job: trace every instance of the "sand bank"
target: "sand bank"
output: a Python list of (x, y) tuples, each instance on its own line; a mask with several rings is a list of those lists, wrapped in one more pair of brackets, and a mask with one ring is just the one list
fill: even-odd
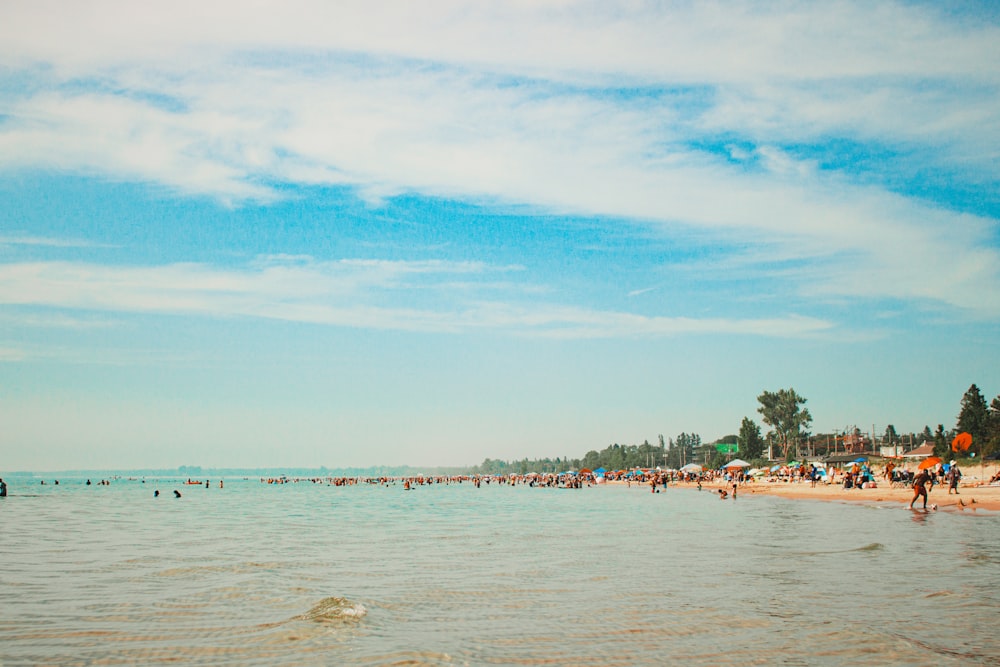
[[(912, 487), (898, 485), (894, 486), (882, 480), (878, 480), (876, 488), (857, 488), (845, 489), (842, 485), (818, 483), (814, 486), (807, 482), (796, 483), (756, 481), (739, 486), (738, 493), (743, 495), (764, 494), (789, 498), (846, 502), (897, 503), (907, 506), (913, 497)], [(990, 486), (985, 484), (1000, 468), (995, 462), (984, 466), (967, 466), (963, 468), (963, 478), (957, 494), (949, 494), (947, 484), (936, 484), (929, 493), (928, 506), (935, 505), (941, 510), (972, 512), (979, 510), (1000, 511), (1000, 486)], [(716, 482), (703, 485), (707, 489), (725, 488), (731, 491), (731, 486)], [(914, 507), (921, 507), (923, 501), (919, 499)], [(688, 484), (678, 484), (678, 486), (697, 486)]]
[[(901, 505), (908, 505), (913, 496), (913, 488), (891, 488), (883, 483), (876, 488), (860, 489), (846, 489), (839, 485), (828, 485), (820, 483), (813, 487), (808, 483), (747, 483), (738, 489), (739, 495), (765, 494), (789, 498), (849, 502), (861, 502), (884, 503), (897, 502)], [(961, 486), (958, 494), (948, 494), (948, 486), (936, 485), (928, 495), (928, 506), (937, 505), (939, 509), (947, 509), (963, 511), (992, 510), (1000, 512), (1000, 486)], [(728, 488), (731, 492), (731, 487), (712, 484), (703, 488)], [(923, 501), (919, 499), (914, 507), (921, 507)]]
[[(901, 506), (908, 506), (913, 496), (912, 486), (893, 486), (880, 479), (876, 488), (856, 488), (846, 489), (840, 484), (817, 483), (814, 487), (808, 482), (782, 482), (752, 481), (740, 485), (737, 492), (741, 496), (760, 495), (773, 495), (787, 498), (842, 502), (881, 503), (897, 503)], [(964, 476), (958, 494), (949, 494), (947, 484), (936, 484), (929, 493), (928, 506), (937, 505), (938, 510), (969, 512), (984, 510), (988, 512), (1000, 511), (1000, 486), (990, 486), (985, 484), (1000, 468), (998, 464), (992, 463), (985, 466), (967, 466), (962, 468)], [(714, 492), (721, 488), (732, 493), (732, 485), (719, 480), (703, 483), (703, 490)], [(697, 488), (697, 483), (671, 482), (670, 487)], [(922, 507), (922, 500), (918, 499), (914, 507)]]

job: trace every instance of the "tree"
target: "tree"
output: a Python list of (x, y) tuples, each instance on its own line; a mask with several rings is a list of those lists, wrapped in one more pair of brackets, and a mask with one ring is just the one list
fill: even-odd
[(1000, 394), (992, 400), (987, 416), (986, 423), (986, 439), (984, 445), (981, 449), (981, 455), (990, 455), (1000, 450)]
[(956, 426), (958, 432), (968, 432), (972, 437), (973, 444), (971, 451), (982, 451), (982, 447), (985, 443), (987, 438), (987, 429), (988, 407), (983, 395), (976, 384), (972, 384), (965, 393), (961, 401), (961, 407)]
[(934, 444), (933, 452), (935, 456), (942, 458), (947, 456), (949, 449), (944, 429), (943, 424), (939, 424), (934, 434), (933, 440)]
[(762, 457), (764, 449), (764, 441), (761, 436), (760, 427), (754, 422), (747, 417), (744, 417), (741, 424), (738, 440), (739, 452), (742, 458), (748, 461), (753, 459)]
[(893, 424), (889, 424), (886, 429), (883, 439), (883, 446), (896, 447), (900, 442), (900, 438)]
[(701, 437), (697, 434), (688, 434), (683, 432), (675, 439), (670, 439), (670, 446), (668, 450), (666, 458), (668, 467), (673, 468), (679, 468), (686, 464), (694, 462), (694, 449), (701, 444)]
[(803, 435), (808, 435), (807, 427), (811, 424), (812, 418), (808, 410), (799, 406), (806, 404), (807, 399), (797, 394), (793, 388), (779, 390), (775, 392), (765, 391), (757, 398), (761, 405), (758, 409), (765, 424), (771, 426), (778, 443), (782, 448), (783, 457), (788, 460), (790, 446), (796, 444), (799, 437)]

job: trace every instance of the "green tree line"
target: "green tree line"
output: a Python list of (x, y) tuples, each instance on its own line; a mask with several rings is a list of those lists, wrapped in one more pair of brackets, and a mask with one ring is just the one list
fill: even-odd
[[(709, 467), (720, 467), (735, 454), (751, 463), (764, 464), (770, 441), (773, 455), (780, 460), (788, 461), (800, 455), (800, 450), (813, 438), (818, 442), (837, 437), (835, 433), (812, 436), (809, 430), (813, 418), (805, 406), (807, 399), (790, 388), (763, 392), (757, 397), (762, 423), (772, 428), (765, 435), (758, 424), (749, 417), (743, 417), (738, 434), (726, 436), (712, 443), (704, 444), (699, 434), (683, 432), (667, 440), (660, 434), (656, 445), (646, 441), (638, 445), (613, 444), (600, 451), (590, 450), (582, 458), (528, 459), (513, 461), (487, 459), (470, 470), (475, 474), (499, 474), (556, 473), (586, 469), (626, 470), (637, 468), (679, 468), (688, 463), (696, 463)], [(902, 436), (890, 423), (881, 439), (881, 444), (916, 446), (925, 442), (933, 444), (935, 453), (943, 458), (949, 456), (952, 440), (957, 433), (966, 432), (972, 436), (972, 445), (964, 455), (989, 456), (1000, 452), (1000, 394), (988, 404), (977, 384), (972, 384), (962, 397), (955, 428), (947, 429), (940, 423), (934, 432), (926, 425), (922, 432)], [(736, 445), (732, 449), (721, 445)]]

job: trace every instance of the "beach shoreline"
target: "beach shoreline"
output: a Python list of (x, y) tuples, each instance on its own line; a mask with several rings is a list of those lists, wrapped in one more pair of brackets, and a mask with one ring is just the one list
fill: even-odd
[[(894, 485), (878, 478), (876, 488), (845, 488), (842, 484), (778, 481), (752, 480), (741, 483), (737, 488), (737, 496), (772, 496), (795, 500), (807, 500), (859, 504), (897, 504), (902, 507), (908, 507), (914, 493), (912, 486)], [(1000, 511), (1000, 485), (992, 486), (985, 484), (1000, 468), (997, 464), (989, 464), (984, 467), (977, 466), (964, 468), (965, 476), (956, 494), (948, 494), (948, 484), (935, 484), (928, 495), (928, 509), (969, 513), (976, 513), (982, 511), (985, 515)], [(700, 482), (702, 490), (715, 493), (723, 489), (732, 495), (732, 483), (720, 478)], [(698, 489), (698, 482), (671, 481), (668, 488)], [(918, 499), (913, 508), (922, 509), (922, 500)], [(609, 483), (625, 485), (626, 481), (615, 481)], [(647, 484), (632, 482), (642, 487)]]
[[(814, 487), (810, 482), (781, 482), (751, 481), (738, 485), (737, 496), (767, 495), (795, 500), (809, 500), (833, 502), (877, 504), (897, 504), (907, 508), (914, 494), (912, 486), (892, 486), (887, 482), (879, 480), (876, 488), (845, 488), (840, 484), (816, 483)], [(987, 513), (1000, 512), (1000, 486), (989, 486), (975, 479), (959, 485), (958, 493), (949, 494), (947, 484), (935, 484), (928, 495), (928, 508), (934, 507), (938, 510), (968, 512), (974, 513), (981, 510)], [(714, 492), (721, 488), (732, 493), (732, 484), (718, 479), (702, 484), (702, 489)], [(697, 482), (673, 482), (670, 486), (684, 488), (697, 488)], [(922, 509), (923, 503), (919, 498), (913, 507)]]

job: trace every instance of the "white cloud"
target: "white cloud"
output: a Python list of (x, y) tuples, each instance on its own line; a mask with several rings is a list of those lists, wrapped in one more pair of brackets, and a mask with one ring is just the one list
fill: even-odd
[(626, 75), (700, 82), (707, 80), (737, 82), (768, 77), (796, 80), (870, 75), (873, 70), (895, 75), (946, 76), (976, 68), (980, 79), (997, 81), (998, 72), (983, 68), (982, 53), (996, 55), (995, 28), (987, 24), (953, 21), (933, 8), (887, 2), (783, 3), (764, 5), (755, 2), (631, 3), (574, 2), (535, 0), (531, 2), (440, 0), (416, 5), (405, 0), (371, 1), (204, 2), (183, 0), (168, 5), (139, 5), (118, 0), (66, 3), (37, 1), (4, 3), (0, 53), (10, 60), (50, 62), (72, 74), (131, 61), (150, 62), (174, 61), (187, 70), (212, 54), (262, 49), (317, 51), (331, 49), (514, 71), (574, 73), (581, 77)]
[(19, 362), (24, 361), (27, 357), (26, 353), (21, 348), (8, 347), (0, 346), (0, 363), (9, 362)]
[[(261, 318), (360, 328), (459, 333), (474, 330), (502, 330), (520, 335), (565, 338), (608, 338), (664, 336), (686, 333), (730, 333), (777, 337), (802, 337), (831, 330), (830, 323), (814, 318), (708, 319), (653, 317), (534, 301), (527, 302), (484, 300), (469, 283), (457, 291), (447, 279), (454, 274), (487, 274), (510, 271), (510, 267), (492, 268), (476, 264), (437, 262), (342, 261), (338, 262), (267, 266), (227, 270), (192, 264), (178, 264), (148, 267), (113, 267), (67, 262), (44, 262), (0, 265), (0, 304), (105, 312)], [(74, 326), (85, 319), (54, 320), (54, 326)], [(46, 320), (29, 313), (30, 325), (44, 324)], [(508, 293), (523, 294), (532, 290), (507, 289)], [(498, 290), (497, 284), (486, 283), (486, 290)]]
[[(0, 168), (56, 168), (145, 181), (238, 203), (277, 198), (276, 183), (351, 185), (374, 203), (401, 191), (527, 205), (554, 211), (639, 219), (729, 234), (729, 241), (800, 259), (801, 294), (928, 300), (996, 318), (1000, 307), (1000, 257), (989, 231), (996, 221), (952, 212), (831, 173), (780, 148), (781, 143), (824, 142), (831, 138), (896, 146), (991, 184), (1000, 136), (997, 108), (1000, 79), (1000, 28), (948, 19), (928, 7), (890, 3), (788, 3), (764, 6), (754, 3), (615, 4), (559, 2), (370, 2), (242, 4), (189, 2), (160, 7), (127, 3), (6, 3), (0, 11), (0, 64), (35, 74), (35, 83), (0, 104)], [(726, 160), (696, 146), (721, 139), (729, 146)], [(191, 294), (177, 292), (157, 296), (182, 308)], [(329, 317), (371, 322), (380, 315), (352, 312)], [(298, 304), (295, 317), (327, 317), (319, 313)], [(410, 312), (416, 327), (444, 326)], [(734, 137), (757, 147), (749, 152), (730, 141)]]
[(38, 246), (56, 248), (85, 248), (112, 247), (106, 244), (100, 244), (89, 241), (48, 237), (42, 237), (26, 235), (18, 236), (0, 236), (0, 246)]

